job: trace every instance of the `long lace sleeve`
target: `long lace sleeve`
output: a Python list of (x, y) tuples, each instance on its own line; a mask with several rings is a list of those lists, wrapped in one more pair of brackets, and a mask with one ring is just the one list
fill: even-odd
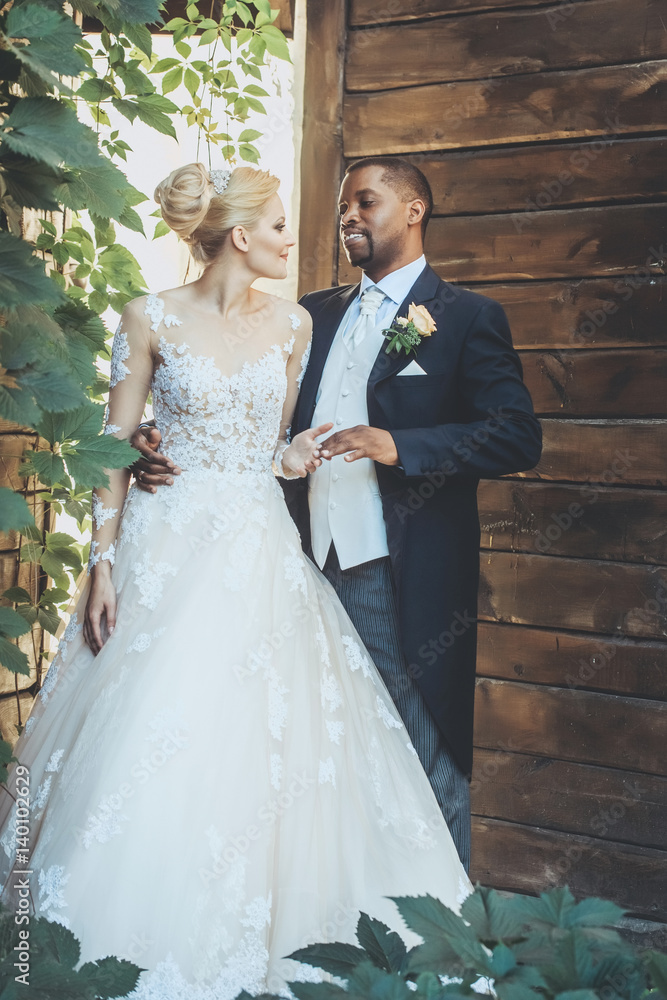
[(283, 465), (283, 456), (289, 446), (291, 424), (300, 388), (310, 355), (312, 330), (312, 319), (303, 307), (295, 307), (299, 310), (290, 314), (290, 318), (295, 335), (295, 344), (287, 364), (287, 391), (283, 409), (279, 436), (274, 455), (273, 467), (275, 474), (286, 479), (300, 478)]
[[(141, 309), (140, 303), (135, 300), (126, 306), (113, 340), (111, 364), (108, 416), (105, 433), (112, 433), (120, 438), (129, 438), (141, 419), (149, 392), (153, 366), (149, 324)], [(130, 474), (128, 469), (108, 470), (109, 488), (97, 488), (93, 491), (92, 506), (93, 528), (89, 564), (89, 570), (101, 561), (108, 561), (113, 565), (115, 554), (115, 545), (122, 507), (128, 489)]]

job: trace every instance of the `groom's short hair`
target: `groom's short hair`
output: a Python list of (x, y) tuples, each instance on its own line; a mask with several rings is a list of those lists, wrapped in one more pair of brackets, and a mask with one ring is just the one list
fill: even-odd
[(431, 187), (425, 175), (415, 166), (410, 162), (399, 157), (378, 155), (366, 157), (355, 161), (348, 166), (345, 173), (346, 176), (359, 169), (369, 166), (377, 166), (383, 168), (382, 181), (393, 189), (401, 200), (406, 202), (416, 198), (422, 200), (426, 208), (422, 222), (422, 234), (424, 234), (433, 210), (433, 196)]

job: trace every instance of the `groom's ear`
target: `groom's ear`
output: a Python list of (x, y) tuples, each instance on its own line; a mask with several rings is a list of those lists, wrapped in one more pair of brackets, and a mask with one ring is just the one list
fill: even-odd
[(423, 219), (426, 211), (426, 206), (423, 200), (417, 198), (408, 203), (408, 225), (410, 226), (421, 225)]
[(232, 244), (238, 249), (243, 252), (248, 252), (249, 246), (246, 231), (242, 225), (238, 225), (233, 228), (231, 232), (231, 236)]

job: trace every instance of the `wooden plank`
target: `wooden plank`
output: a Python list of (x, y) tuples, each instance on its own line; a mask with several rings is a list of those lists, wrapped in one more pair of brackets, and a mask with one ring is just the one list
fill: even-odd
[(529, 472), (517, 474), (518, 478), (532, 478), (586, 483), (596, 490), (600, 485), (631, 484), (650, 486), (667, 486), (667, 423), (663, 420), (586, 420), (550, 419), (541, 420), (543, 432), (543, 452), (537, 467)]
[(344, 101), (344, 153), (346, 157), (417, 152), (431, 150), (566, 139), (613, 134), (654, 133), (662, 127), (665, 119), (664, 88), (667, 77), (667, 60), (624, 66), (561, 71), (468, 82), (458, 82), (364, 94), (347, 94)]
[(20, 708), (20, 716), (18, 710), (16, 694), (11, 694), (0, 696), (0, 739), (6, 740), (13, 746), (18, 738), (17, 723), (25, 725), (34, 701), (32, 694), (24, 691), (19, 694)]
[(490, 749), (509, 749), (513, 752), (664, 776), (665, 769), (664, 750), (667, 740), (667, 703), (649, 700), (482, 678), (476, 684), (474, 746)]
[(662, 276), (667, 270), (667, 255), (664, 244), (655, 238), (667, 230), (667, 203), (638, 206), (621, 206), (556, 210), (533, 213), (517, 213), (492, 216), (471, 216), (433, 219), (428, 227), (425, 244), (427, 255), (433, 267), (450, 280), (462, 282), (605, 276), (639, 273), (640, 268)]
[(304, 108), (300, 169), (301, 187), (299, 238), (299, 296), (314, 289), (331, 286), (335, 279), (337, 260), (338, 191), (342, 174), (342, 110), (345, 21), (345, 5), (309, 2), (307, 6), (308, 36), (304, 85), (304, 93), (308, 95)]
[(404, 158), (425, 172), (433, 191), (435, 216), (509, 211), (539, 211), (556, 204), (560, 207), (576, 204), (657, 199), (667, 194), (667, 172), (664, 167), (667, 156), (667, 138), (619, 139), (604, 137), (583, 142), (531, 147), (518, 146), (509, 149), (469, 150), (462, 152), (409, 155)]
[(667, 492), (626, 488), (577, 486), (521, 482), (514, 479), (481, 481), (478, 492), (482, 548), (628, 562), (667, 565)]
[(9, 588), (17, 586), (22, 587), (30, 593), (35, 603), (39, 596), (38, 583), (38, 569), (41, 573), (40, 567), (33, 563), (18, 563), (18, 552), (9, 552), (0, 554), (0, 595)]
[(500, 889), (516, 891), (532, 895), (554, 886), (569, 885), (576, 897), (595, 896), (612, 900), (635, 915), (654, 920), (664, 920), (667, 916), (667, 852), (612, 843), (565, 833), (543, 830), (475, 816), (472, 831), (472, 880)]
[[(667, 246), (656, 237), (667, 231), (667, 203), (654, 204), (551, 210), (535, 213), (508, 213), (496, 215), (441, 217), (432, 219), (426, 232), (425, 251), (430, 263), (443, 279), (457, 283), (560, 278), (613, 277), (618, 281), (625, 272), (636, 285), (667, 273)], [(340, 255), (339, 283), (359, 281), (359, 272)]]
[(504, 622), (664, 640), (667, 636), (667, 568), (517, 553), (493, 552), (486, 550), (480, 556), (479, 614), (482, 619)]
[(600, 352), (595, 350), (565, 351), (529, 351), (522, 354), (524, 379), (531, 393), (537, 415), (603, 416), (618, 417), (642, 416), (667, 417), (667, 349), (650, 350), (623, 349)]
[(457, 14), (474, 10), (484, 10), (508, 7), (531, 6), (539, 4), (544, 0), (447, 0), (446, 9), (443, 0), (409, 0), (405, 2), (398, 0), (351, 0), (350, 7), (349, 23), (351, 27), (373, 24), (412, 21), (417, 19), (441, 17), (447, 14)]
[(667, 701), (667, 647), (665, 643), (640, 641), (570, 633), (558, 630), (480, 622), (478, 628), (477, 676), (578, 689), (596, 690), (611, 694), (624, 694)]
[(568, 831), (596, 838), (664, 849), (667, 820), (667, 778), (516, 753), (508, 749), (499, 750), (475, 749), (471, 786), (471, 807), (473, 815), (504, 820), (554, 830)]
[[(664, 58), (667, 54), (667, 44), (664, 23), (667, 12), (666, 0), (638, 0), (631, 6), (624, 0), (588, 0), (565, 7), (558, 3), (535, 10), (531, 8), (428, 20), (407, 26), (403, 24), (349, 32), (347, 45), (346, 86), (348, 91), (372, 91), (458, 80), (467, 80), (590, 66), (609, 66)], [(600, 45), (600, 26), (605, 23), (604, 45)]]
[(510, 323), (515, 347), (522, 349), (535, 348), (595, 348), (667, 346), (667, 324), (664, 319), (667, 308), (667, 281), (659, 276), (653, 277), (650, 268), (645, 267), (633, 275), (610, 279), (519, 283), (475, 286), (475, 291), (497, 300), (504, 306)]

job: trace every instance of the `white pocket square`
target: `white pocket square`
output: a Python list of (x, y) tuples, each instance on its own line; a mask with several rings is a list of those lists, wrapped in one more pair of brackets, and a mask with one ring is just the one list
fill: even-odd
[(413, 359), (406, 367), (397, 373), (398, 376), (425, 375), (427, 374), (423, 368)]

